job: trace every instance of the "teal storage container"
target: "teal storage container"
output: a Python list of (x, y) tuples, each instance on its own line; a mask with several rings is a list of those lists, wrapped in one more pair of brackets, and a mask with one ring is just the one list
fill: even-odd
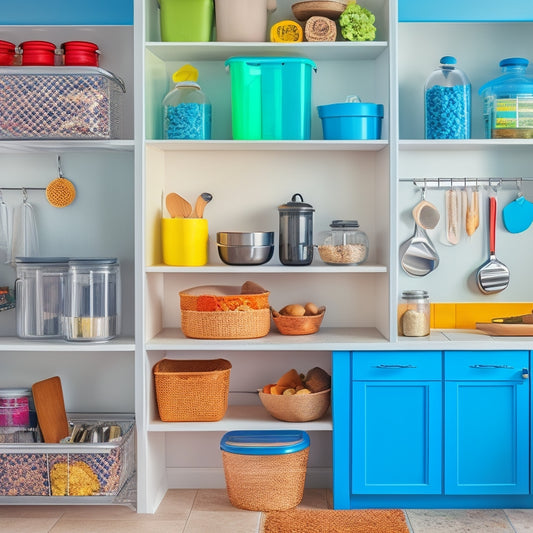
[(213, 25), (214, 4), (213, 0), (159, 0), (160, 6), (160, 14), (161, 40), (167, 42), (207, 42), (211, 40)]
[(309, 59), (280, 57), (233, 57), (224, 62), (231, 75), (232, 129), (233, 140), (310, 140), (311, 122), (311, 99), (312, 73), (317, 70), (315, 63)]

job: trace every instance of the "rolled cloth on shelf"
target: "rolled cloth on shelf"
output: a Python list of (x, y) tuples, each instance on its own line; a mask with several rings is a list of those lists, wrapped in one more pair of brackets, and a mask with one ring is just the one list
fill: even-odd
[(305, 25), (305, 36), (307, 41), (336, 41), (337, 32), (336, 23), (332, 20), (326, 17), (320, 16), (312, 16), (307, 21)]

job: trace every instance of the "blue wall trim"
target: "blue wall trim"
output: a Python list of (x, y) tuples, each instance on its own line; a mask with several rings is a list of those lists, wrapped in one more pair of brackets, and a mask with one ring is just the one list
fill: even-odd
[(533, 2), (529, 0), (508, 0), (503, 3), (499, 0), (449, 0), (442, 2), (427, 0), (398, 0), (399, 22), (492, 22), (533, 21)]
[(18, 3), (12, 2), (2, 6), (2, 12), (0, 16), (0, 25), (133, 25), (133, 6), (134, 0), (44, 0), (24, 0)]

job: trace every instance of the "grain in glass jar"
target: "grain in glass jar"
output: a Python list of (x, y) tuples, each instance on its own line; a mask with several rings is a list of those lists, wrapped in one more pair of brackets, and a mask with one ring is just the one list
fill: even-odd
[(333, 220), (330, 226), (330, 230), (321, 233), (318, 238), (319, 242), (318, 247), (318, 251), (322, 261), (328, 264), (341, 265), (355, 265), (363, 263), (368, 258), (369, 242), (366, 233), (359, 229), (359, 224), (357, 220)]
[(430, 304), (428, 291), (422, 290), (408, 290), (403, 292), (398, 307), (398, 334), (402, 336), (411, 337), (421, 337), (429, 335), (430, 331)]

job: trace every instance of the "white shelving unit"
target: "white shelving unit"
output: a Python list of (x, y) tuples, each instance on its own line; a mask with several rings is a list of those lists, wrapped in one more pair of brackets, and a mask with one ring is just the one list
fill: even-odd
[[(224, 432), (235, 429), (298, 428), (311, 432), (313, 449), (308, 470), (308, 483), (321, 487), (331, 485), (331, 418), (295, 425), (273, 420), (260, 405), (256, 390), (293, 367), (303, 372), (317, 365), (331, 372), (331, 350), (352, 348), (358, 344), (387, 343), (391, 333), (389, 310), (390, 292), (390, 184), (391, 180), (390, 115), (391, 102), (390, 85), (395, 73), (391, 65), (391, 43), (395, 43), (395, 7), (386, 0), (368, 0), (367, 5), (376, 14), (378, 30), (375, 43), (300, 43), (291, 45), (274, 43), (162, 43), (159, 36), (157, 0), (145, 1), (144, 46), (144, 159), (143, 214), (144, 234), (143, 265), (144, 305), (142, 398), (144, 429), (142, 433), (139, 471), (145, 471), (144, 494), (139, 493), (139, 510), (153, 513), (168, 487), (224, 487), (219, 441)], [(231, 56), (271, 56), (307, 57), (315, 62), (318, 70), (313, 75), (311, 141), (232, 141), (230, 79), (223, 62)], [(278, 207), (298, 191), (315, 208), (314, 231), (327, 230), (332, 219), (356, 218), (370, 239), (370, 260), (362, 266), (340, 268), (324, 265), (317, 256), (310, 267), (286, 267), (275, 256), (268, 264), (257, 267), (233, 267), (222, 264), (214, 245), (216, 231), (275, 231), (277, 242)], [(181, 333), (178, 291), (197, 285), (222, 284), (237, 285), (251, 279), (271, 291), (270, 304), (277, 309), (290, 302), (312, 300), (328, 308), (321, 330), (316, 335), (299, 337), (282, 336), (274, 329), (263, 339), (215, 341), (188, 339)], [(205, 358), (224, 357), (232, 362), (229, 409), (224, 418), (216, 423), (162, 423), (158, 416), (151, 367), (163, 358)], [(210, 237), (209, 260), (205, 268), (167, 267), (162, 262), (159, 225), (163, 212), (162, 197), (173, 190), (192, 201), (203, 191), (212, 192), (214, 199), (206, 208)], [(171, 74), (187, 62), (199, 69), (199, 82), (213, 104), (212, 140), (208, 141), (162, 141), (161, 101), (170, 88)], [(316, 106), (343, 100), (350, 94), (358, 94), (363, 100), (385, 104), (382, 141), (324, 141)], [(270, 23), (292, 17), (290, 0), (280, 0)]]

